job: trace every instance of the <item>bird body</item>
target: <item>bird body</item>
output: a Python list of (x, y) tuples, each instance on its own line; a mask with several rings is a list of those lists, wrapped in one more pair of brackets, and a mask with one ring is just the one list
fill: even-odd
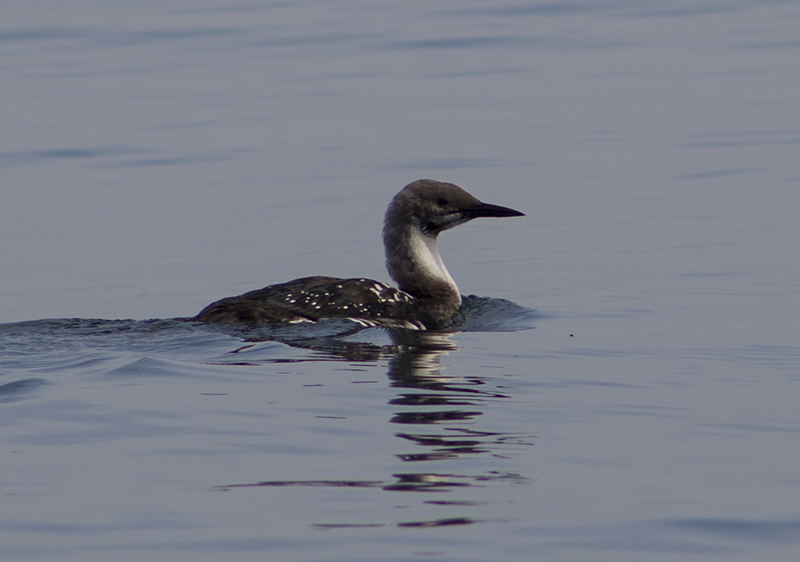
[(378, 281), (360, 278), (347, 279), (318, 276), (302, 278), (216, 301), (201, 311), (193, 320), (208, 322), (243, 322), (252, 323), (316, 321), (325, 318), (348, 318), (366, 325), (378, 325), (422, 329), (443, 329), (460, 308), (461, 298), (458, 288), (439, 255), (436, 241), (440, 232), (479, 217), (501, 217), (524, 216), (521, 212), (501, 206), (483, 203), (456, 185), (432, 180), (419, 180), (408, 185), (395, 196), (386, 212), (383, 233), (387, 268), (390, 275), (398, 284), (399, 289)]

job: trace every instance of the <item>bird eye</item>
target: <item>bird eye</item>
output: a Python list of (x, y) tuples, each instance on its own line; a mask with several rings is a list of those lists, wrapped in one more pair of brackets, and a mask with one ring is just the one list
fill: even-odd
[(437, 199), (437, 204), (440, 206), (445, 206), (448, 204), (448, 200), (445, 198), (441, 197)]

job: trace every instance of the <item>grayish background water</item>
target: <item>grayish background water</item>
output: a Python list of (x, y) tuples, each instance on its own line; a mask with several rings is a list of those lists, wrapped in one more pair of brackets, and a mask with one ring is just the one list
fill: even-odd
[[(793, 1), (402, 2), (171, 2), (25, 2), (0, 7), (0, 165), (3, 179), (0, 215), (0, 453), (0, 553), (6, 558), (46, 559), (295, 560), (796, 560), (800, 542), (798, 281), (799, 277), (800, 3)], [(404, 184), (421, 177), (453, 181), (484, 200), (526, 211), (527, 219), (477, 221), (442, 236), (441, 253), (463, 292), (507, 298), (540, 311), (535, 330), (462, 333), (404, 354), (384, 332), (370, 331), (312, 350), (169, 322), (16, 322), (46, 318), (165, 318), (191, 315), (216, 298), (313, 273), (386, 279), (379, 234), (385, 204)]]

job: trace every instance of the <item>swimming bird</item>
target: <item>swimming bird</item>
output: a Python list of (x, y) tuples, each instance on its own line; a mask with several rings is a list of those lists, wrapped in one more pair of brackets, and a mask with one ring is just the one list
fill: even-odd
[(326, 318), (348, 318), (367, 326), (392, 326), (417, 329), (446, 329), (459, 309), (462, 300), (457, 286), (441, 259), (437, 246), (437, 237), (442, 232), (479, 217), (506, 217), (525, 216), (520, 211), (482, 202), (456, 185), (423, 178), (407, 185), (392, 200), (385, 215), (383, 237), (388, 272), (399, 288), (372, 279), (316, 276), (302, 278), (216, 301), (202, 310), (193, 320), (207, 322), (283, 323), (288, 322), (315, 321)]

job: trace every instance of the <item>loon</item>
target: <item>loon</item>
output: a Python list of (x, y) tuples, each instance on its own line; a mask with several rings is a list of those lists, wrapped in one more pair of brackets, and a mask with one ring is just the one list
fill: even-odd
[(520, 211), (482, 202), (456, 185), (423, 178), (408, 185), (392, 199), (385, 215), (383, 237), (388, 272), (400, 288), (365, 278), (306, 277), (219, 300), (206, 307), (191, 320), (204, 322), (225, 323), (242, 322), (255, 324), (315, 321), (326, 318), (348, 318), (366, 326), (380, 326), (440, 330), (450, 325), (462, 302), (458, 287), (444, 265), (437, 248), (437, 237), (441, 232), (480, 217), (506, 217), (525, 216)]

